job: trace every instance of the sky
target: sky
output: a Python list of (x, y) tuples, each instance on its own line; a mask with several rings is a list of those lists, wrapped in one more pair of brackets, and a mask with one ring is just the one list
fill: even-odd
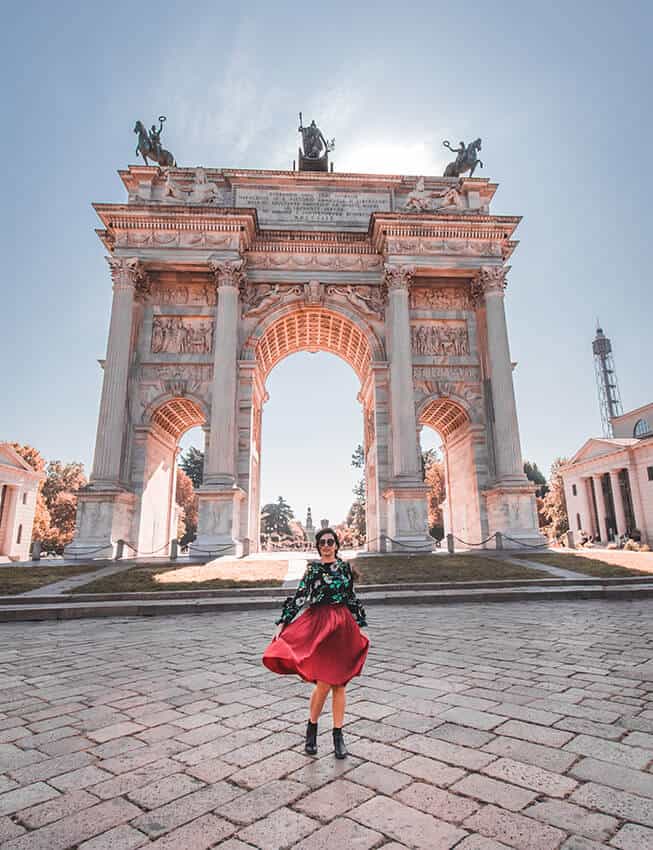
[[(4, 9), (0, 45), (3, 87), (1, 243), (0, 356), (0, 438), (35, 445), (47, 459), (80, 460), (91, 466), (102, 376), (96, 359), (104, 357), (111, 301), (111, 284), (91, 202), (123, 202), (126, 194), (115, 171), (136, 162), (133, 123), (168, 116), (163, 141), (181, 166), (289, 169), (298, 147), (297, 112), (315, 119), (328, 138), (336, 137), (335, 170), (440, 175), (449, 157), (441, 141), (483, 137), (483, 175), (500, 184), (491, 211), (523, 216), (505, 297), (523, 454), (547, 473), (554, 457), (570, 455), (601, 429), (591, 349), (597, 318), (612, 341), (624, 410), (653, 400), (650, 347), (653, 300), (646, 224), (650, 221), (649, 140), (652, 136), (650, 44), (653, 6), (645, 2), (451, 3), (332, 2), (321, 6), (285, 2), (207, 3), (39, 3), (27, 1)], [(357, 379), (349, 366), (328, 354), (296, 354), (281, 363), (270, 373), (263, 425), (262, 499), (286, 498), (302, 519), (309, 503), (315, 517), (343, 518), (351, 500), (350, 453), (363, 436)]]

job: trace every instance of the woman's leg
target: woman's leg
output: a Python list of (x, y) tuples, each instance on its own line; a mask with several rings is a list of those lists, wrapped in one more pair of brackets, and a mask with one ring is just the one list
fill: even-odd
[(309, 720), (313, 723), (317, 723), (331, 686), (327, 683), (318, 681), (312, 693), (310, 700)]
[(342, 728), (344, 721), (346, 698), (345, 686), (332, 686), (332, 702), (333, 724), (334, 728)]

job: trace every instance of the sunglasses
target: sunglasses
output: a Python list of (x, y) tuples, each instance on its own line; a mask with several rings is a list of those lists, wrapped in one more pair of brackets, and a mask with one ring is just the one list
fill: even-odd
[(335, 544), (335, 539), (333, 538), (324, 538), (319, 541), (319, 546), (334, 546)]

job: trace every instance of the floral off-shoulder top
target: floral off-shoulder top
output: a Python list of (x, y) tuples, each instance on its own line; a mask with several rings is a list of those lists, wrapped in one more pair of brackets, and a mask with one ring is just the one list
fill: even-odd
[(367, 626), (365, 610), (355, 594), (352, 570), (348, 562), (338, 559), (330, 564), (324, 564), (319, 561), (310, 561), (294, 595), (287, 598), (284, 603), (281, 616), (276, 620), (276, 624), (289, 624), (304, 605), (331, 604), (346, 604), (361, 628)]

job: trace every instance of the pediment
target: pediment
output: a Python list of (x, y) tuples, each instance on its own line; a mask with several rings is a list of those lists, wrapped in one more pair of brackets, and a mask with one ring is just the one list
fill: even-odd
[(8, 444), (0, 444), (0, 465), (9, 466), (21, 471), (34, 472), (33, 468)]
[(607, 438), (590, 438), (572, 458), (569, 464), (576, 464), (602, 456), (607, 455), (624, 448), (623, 441), (619, 441)]

